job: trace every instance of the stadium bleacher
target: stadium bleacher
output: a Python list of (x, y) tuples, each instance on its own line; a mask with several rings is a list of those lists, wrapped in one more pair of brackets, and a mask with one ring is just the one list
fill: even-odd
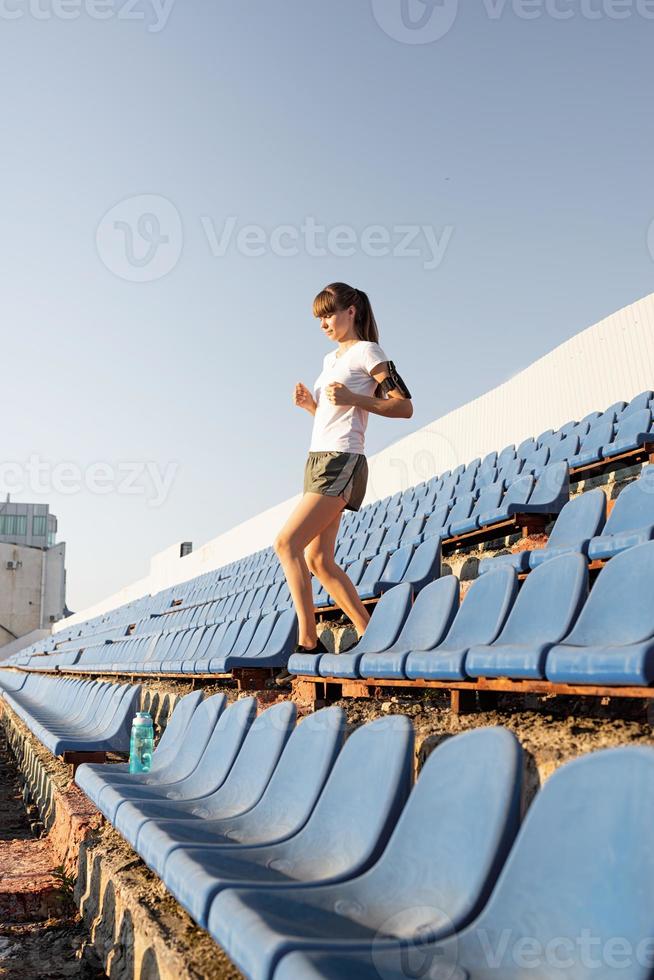
[[(481, 728), (445, 739), (433, 750), (413, 787), (415, 736), (410, 718), (396, 714), (362, 724), (349, 735), (342, 707), (324, 707), (298, 722), (296, 703), (287, 698), (259, 712), (251, 691), (283, 667), (327, 697), (382, 686), (441, 687), (457, 692), (492, 690), (654, 697), (654, 466), (653, 391), (494, 452), (343, 516), (336, 554), (373, 614), (364, 635), (344, 653), (293, 654), (298, 626), (281, 567), (271, 547), (56, 633), (2, 663), (0, 693), (4, 703), (51, 753), (76, 761), (75, 781), (105, 818), (248, 977), (284, 980), (301, 977), (406, 978), (407, 955), (438, 978), (523, 977), (509, 944), (489, 967), (483, 936), (494, 950), (502, 933), (529, 934), (544, 952), (552, 942), (566, 941), (567, 977), (586, 977), (576, 933), (589, 927), (602, 943), (618, 936), (635, 947), (651, 934), (654, 862), (648, 842), (649, 801), (654, 802), (654, 750), (634, 746), (597, 752), (559, 768), (538, 793), (523, 822), (521, 808), (523, 753), (516, 736), (501, 728)], [(229, 704), (225, 695), (194, 690), (179, 699), (156, 747), (150, 772), (130, 775), (127, 764), (79, 763), (128, 748), (129, 728), (147, 682), (155, 678), (237, 682), (245, 695)], [(442, 559), (515, 537), (517, 551), (483, 558), (468, 589), (444, 569)], [(585, 480), (633, 466), (615, 502)], [(319, 616), (340, 613), (314, 580), (315, 607)], [(630, 980), (652, 980), (650, 961), (628, 973)], [(552, 526), (546, 540), (530, 538)]]
[[(409, 606), (441, 575), (442, 558), (520, 533), (524, 536), (543, 531), (554, 521), (546, 546), (480, 560), (480, 575), (508, 563), (523, 576), (563, 556), (580, 556), (597, 566), (618, 553), (650, 540), (654, 534), (654, 496), (649, 468), (622, 491), (606, 520), (606, 496), (597, 488), (570, 495), (570, 489), (595, 468), (619, 468), (649, 461), (654, 441), (652, 417), (653, 393), (646, 390), (627, 403), (623, 401), (513, 446), (509, 446), (343, 516), (336, 552), (362, 598), (376, 612), (365, 635), (347, 655), (325, 654), (318, 665), (314, 658), (292, 654), (297, 628), (291, 597), (272, 547), (58, 633), (10, 658), (3, 666), (30, 672), (73, 676), (208, 676), (238, 679), (241, 687), (264, 685), (262, 679), (285, 667), (302, 677), (359, 678), (358, 661), (364, 657), (365, 677), (372, 679), (375, 658), (379, 661), (380, 677), (419, 681), (410, 662), (412, 673), (386, 672), (391, 659), (415, 654), (421, 663), (442, 640), (435, 620), (429, 624), (430, 646), (413, 632), (399, 637)], [(559, 618), (549, 583), (561, 574), (580, 597), (587, 588), (580, 562), (571, 557), (523, 588), (513, 602), (502, 634), (487, 641), (488, 653), (475, 649), (445, 670), (443, 680), (476, 678), (545, 679), (545, 646), (562, 641), (572, 628), (582, 598)], [(321, 585), (314, 579), (315, 608), (322, 615), (336, 609)], [(525, 666), (519, 651), (528, 626), (534, 664)], [(542, 635), (538, 635), (532, 605), (550, 609)], [(438, 672), (429, 667), (424, 679), (437, 680)], [(402, 615), (398, 596), (407, 596)], [(398, 608), (387, 621), (393, 602)], [(383, 668), (380, 654), (388, 653)], [(444, 649), (455, 650), (447, 640)]]
[[(446, 739), (434, 749), (412, 786), (413, 729), (402, 714), (362, 724), (343, 744), (344, 716), (340, 708), (324, 708), (298, 724), (289, 701), (267, 709), (256, 718), (249, 698), (213, 714), (214, 727), (190, 777), (170, 781), (169, 742), (158, 745), (148, 783), (117, 780), (113, 766), (80, 766), (76, 780), (195, 921), (209, 932), (248, 978), (358, 976), (407, 976), (407, 961), (398, 961), (401, 951), (434, 955), (434, 964), (465, 963), (466, 977), (522, 977), (502, 943), (497, 964), (483, 961), (502, 931), (515, 930), (516, 943), (531, 935), (546, 949), (548, 942), (565, 941), (567, 976), (584, 976), (583, 948), (573, 937), (590, 926), (597, 943), (617, 936), (641, 946), (652, 927), (654, 853), (647, 844), (650, 801), (654, 804), (654, 749), (637, 747), (601, 750), (562, 766), (536, 796), (521, 827), (523, 754), (516, 736), (500, 727), (480, 728)], [(176, 737), (190, 748), (192, 739), (183, 737), (213, 698), (199, 704), (181, 700), (172, 716)], [(644, 970), (628, 977), (652, 977)], [(305, 951), (308, 960), (290, 955)], [(515, 575), (504, 568), (498, 577)]]

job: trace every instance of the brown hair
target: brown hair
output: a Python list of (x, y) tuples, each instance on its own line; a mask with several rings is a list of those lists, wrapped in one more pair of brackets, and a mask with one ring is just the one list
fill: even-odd
[(315, 298), (313, 304), (313, 315), (318, 318), (331, 315), (336, 312), (345, 310), (352, 306), (356, 307), (354, 326), (359, 339), (379, 343), (379, 335), (377, 325), (368, 296), (365, 292), (341, 282), (335, 282), (325, 287)]

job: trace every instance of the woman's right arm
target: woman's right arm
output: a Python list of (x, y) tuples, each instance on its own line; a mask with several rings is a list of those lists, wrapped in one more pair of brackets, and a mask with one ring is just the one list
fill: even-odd
[(293, 399), (296, 406), (306, 409), (312, 416), (316, 414), (317, 404), (310, 391), (302, 382), (298, 382), (295, 387)]

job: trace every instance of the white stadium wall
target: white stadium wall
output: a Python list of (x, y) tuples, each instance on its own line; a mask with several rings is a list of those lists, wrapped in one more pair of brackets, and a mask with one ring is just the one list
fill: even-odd
[[(506, 382), (400, 440), (369, 459), (369, 483), (365, 503), (369, 503), (487, 453), (561, 425), (571, 419), (579, 419), (594, 410), (600, 410), (621, 399), (627, 401), (642, 390), (654, 387), (654, 293), (575, 335)], [(191, 578), (270, 545), (275, 534), (299, 498), (299, 494), (260, 513), (220, 535), (184, 558), (179, 558), (179, 542), (152, 558), (149, 576), (130, 585), (101, 602), (55, 625), (56, 630), (99, 614), (141, 596)]]

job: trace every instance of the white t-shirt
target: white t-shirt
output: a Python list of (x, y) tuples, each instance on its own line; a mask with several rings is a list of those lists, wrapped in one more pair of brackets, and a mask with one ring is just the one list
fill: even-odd
[(371, 375), (372, 370), (389, 359), (378, 344), (370, 341), (357, 341), (338, 358), (334, 350), (325, 356), (321, 373), (314, 383), (314, 396), (317, 403), (309, 452), (330, 451), (364, 453), (364, 438), (369, 412), (356, 406), (334, 405), (323, 395), (323, 390), (330, 382), (339, 382), (355, 393), (370, 396), (374, 394), (378, 383)]

